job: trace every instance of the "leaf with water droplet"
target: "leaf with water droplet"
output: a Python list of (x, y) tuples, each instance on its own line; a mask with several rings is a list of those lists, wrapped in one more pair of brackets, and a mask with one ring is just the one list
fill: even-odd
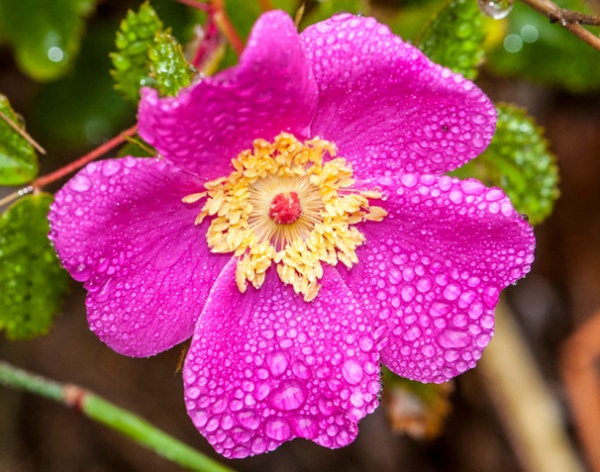
[(447, 67), (469, 79), (475, 79), (477, 75), (477, 69), (482, 62), (484, 57), (483, 45), (486, 35), (485, 19), (474, 0), (451, 0), (431, 21), (424, 29), (417, 40), (417, 47), (433, 61)]
[(155, 35), (155, 39), (148, 51), (150, 76), (155, 80), (155, 86), (161, 95), (165, 95), (174, 96), (182, 87), (186, 87), (191, 83), (194, 72), (194, 70), (187, 62), (183, 54), (181, 47), (173, 36), (166, 32), (159, 32)]
[(438, 384), (426, 384), (399, 377), (384, 366), (383, 371), (384, 388), (382, 402), (384, 406), (393, 431), (397, 433), (404, 433), (418, 439), (433, 439), (442, 433), (444, 422), (451, 409), (451, 405), (448, 398), (453, 390), (453, 382)]
[(474, 177), (488, 185), (501, 187), (509, 197), (517, 211), (527, 215), (531, 224), (538, 224), (551, 214), (556, 200), (559, 194), (558, 187), (559, 177), (554, 155), (548, 150), (548, 143), (544, 136), (543, 131), (525, 111), (515, 106), (507, 104), (497, 105), (498, 119), (496, 132), (491, 143), (485, 152), (475, 159), (453, 172), (453, 174), (461, 178)]
[(93, 10), (94, 0), (18, 0), (18, 1), (0, 1), (0, 30), (4, 39), (10, 43), (14, 51), (16, 62), (21, 70), (35, 79), (41, 81), (52, 80), (64, 74), (72, 60), (79, 50), (79, 40), (83, 31), (85, 17)]
[(68, 274), (60, 265), (54, 250), (47, 236), (49, 229), (47, 215), (54, 196), (47, 194), (25, 196), (9, 208), (0, 218), (0, 305), (0, 330), (4, 330), (9, 339), (29, 339), (46, 333), (52, 324), (53, 318), (60, 308), (62, 299), (68, 288)]
[[(0, 117), (0, 185), (19, 185), (30, 181), (36, 177), (38, 170), (38, 164), (36, 155), (33, 146), (6, 121)], [(15, 125), (21, 128), (24, 128), (17, 115), (12, 108), (7, 98), (0, 94), (0, 111)]]
[(163, 24), (156, 12), (148, 3), (143, 3), (137, 12), (129, 10), (126, 17), (121, 23), (115, 39), (117, 51), (110, 54), (114, 68), (111, 73), (116, 83), (115, 88), (123, 93), (125, 97), (137, 103), (139, 99), (139, 89), (144, 85), (149, 85), (153, 82), (149, 75), (148, 52), (154, 42), (156, 34), (163, 30)]

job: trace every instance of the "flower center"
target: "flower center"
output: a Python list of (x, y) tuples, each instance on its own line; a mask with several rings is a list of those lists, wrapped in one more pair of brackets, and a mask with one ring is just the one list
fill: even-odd
[[(282, 133), (271, 143), (264, 140), (255, 140), (253, 149), (244, 151), (232, 161), (234, 171), (228, 176), (205, 183), (205, 191), (183, 197), (184, 202), (191, 203), (207, 198), (195, 224), (200, 224), (207, 217), (213, 217), (206, 236), (211, 251), (215, 253), (232, 253), (238, 258), (236, 270), (236, 284), (241, 292), (246, 292), (248, 283), (259, 289), (263, 283), (267, 269), (274, 263), (281, 281), (289, 285), (308, 302), (316, 297), (320, 288), (319, 281), (323, 275), (322, 263), (333, 265), (341, 262), (349, 268), (358, 261), (356, 250), (366, 239), (353, 225), (367, 220), (380, 221), (388, 214), (382, 207), (370, 206), (369, 199), (381, 199), (383, 195), (379, 190), (360, 190), (352, 188), (355, 183), (350, 165), (343, 158), (335, 158), (335, 148), (332, 143), (316, 138), (303, 143), (290, 134)], [(324, 155), (329, 155), (331, 159), (324, 161)]]
[(300, 201), (297, 192), (291, 191), (293, 192), (286, 192), (277, 194), (273, 199), (269, 211), (269, 216), (276, 224), (290, 224), (296, 221), (300, 217), (302, 213)]

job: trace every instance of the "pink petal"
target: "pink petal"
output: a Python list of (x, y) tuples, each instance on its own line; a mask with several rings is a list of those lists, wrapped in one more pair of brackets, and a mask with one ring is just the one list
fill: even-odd
[(335, 142), (339, 149), (339, 155), (352, 161), (357, 176), (364, 178), (389, 172), (401, 171), (423, 173), (441, 173), (454, 169), (479, 154), (490, 143), (495, 127), (496, 114), (492, 103), (473, 83), (433, 63), (415, 48), (392, 34), (387, 26), (379, 24), (372, 18), (361, 18), (346, 14), (341, 14), (306, 29), (301, 35), (319, 87), (319, 101), (317, 114), (311, 128), (311, 134)]
[(287, 14), (274, 10), (261, 16), (255, 25), (239, 65), (214, 77), (204, 78), (194, 85), (181, 91), (176, 98), (159, 99), (155, 90), (144, 88), (138, 114), (140, 135), (157, 149), (165, 158), (181, 167), (210, 179), (229, 174), (231, 170), (230, 161), (243, 150), (250, 148), (254, 139), (261, 138), (269, 140), (284, 130), (300, 136), (304, 134), (314, 114), (317, 98), (316, 87), (293, 21)]
[(476, 180), (459, 181), (450, 177), (418, 176), (407, 174), (396, 180), (386, 177), (371, 181), (369, 187), (378, 184), (389, 195), (384, 205), (389, 214), (382, 222), (361, 225), (368, 242), (359, 249), (359, 263), (349, 271), (339, 271), (354, 294), (361, 293), (364, 303), (370, 305), (374, 318), (373, 324), (383, 324), (389, 327), (389, 343), (382, 352), (382, 361), (398, 375), (425, 382), (443, 382), (474, 366), (493, 334), (494, 312), (500, 291), (526, 274), (532, 261), (535, 242), (531, 227), (514, 209), (502, 191), (497, 188), (488, 189)]
[(50, 237), (64, 266), (76, 280), (83, 281), (88, 292), (86, 303), (90, 327), (105, 343), (118, 352), (132, 356), (148, 356), (167, 349), (191, 336), (194, 324), (204, 305), (210, 286), (229, 258), (208, 253), (205, 235), (207, 224), (194, 227), (194, 220), (200, 210), (198, 205), (183, 204), (181, 198), (202, 188), (199, 179), (177, 169), (163, 160), (124, 158), (91, 163), (68, 182), (57, 194), (49, 216), (51, 227)]
[(322, 289), (315, 301), (307, 303), (289, 287), (282, 284), (273, 269), (269, 269), (264, 285), (258, 290), (249, 287), (247, 294), (241, 294), (234, 283), (235, 263), (231, 262), (223, 271), (216, 283), (197, 325), (183, 371), (186, 403), (189, 415), (196, 426), (218, 452), (227, 457), (244, 457), (269, 451), (296, 437), (305, 438), (327, 447), (336, 448), (349, 444), (358, 434), (358, 421), (376, 407), (380, 382), (376, 338), (368, 323), (368, 318), (357, 304), (334, 268), (326, 268)]

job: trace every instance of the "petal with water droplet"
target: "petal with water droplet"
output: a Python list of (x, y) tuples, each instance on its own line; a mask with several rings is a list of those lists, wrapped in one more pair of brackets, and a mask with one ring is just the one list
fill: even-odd
[[(359, 261), (350, 271), (340, 269), (340, 273), (355, 294), (360, 294), (374, 325), (384, 323), (389, 329), (388, 344), (382, 351), (382, 360), (392, 370), (402, 376), (426, 382), (442, 382), (474, 366), (493, 331), (493, 313), (501, 289), (513, 283), (528, 272), (535, 243), (531, 227), (510, 205), (509, 201), (499, 189), (488, 189), (476, 180), (461, 181), (444, 177), (427, 176), (416, 186), (406, 179), (397, 178), (393, 186), (377, 182), (390, 197), (381, 204), (390, 214), (378, 224), (364, 223), (361, 228), (368, 242), (357, 250)], [(510, 213), (494, 213), (490, 208), (495, 203), (510, 206)], [(404, 275), (400, 285), (390, 274), (399, 271)], [(390, 310), (393, 314), (383, 319), (378, 314)], [(399, 297), (377, 295), (397, 291)], [(364, 282), (375, 277), (376, 284)]]
[[(227, 457), (240, 457), (270, 450), (295, 437), (301, 437), (329, 447), (339, 447), (352, 441), (358, 432), (357, 422), (377, 406), (377, 397), (370, 391), (379, 378), (377, 340), (364, 314), (334, 268), (326, 266), (320, 295), (308, 304), (288, 286), (284, 286), (273, 269), (269, 269), (264, 285), (258, 290), (251, 288), (244, 294), (239, 293), (234, 281), (235, 265), (233, 261), (223, 270), (199, 319), (184, 368), (184, 377), (191, 371), (197, 380), (185, 387), (186, 404), (191, 418), (217, 451)], [(241, 443), (229, 434), (219, 434), (220, 427), (213, 431), (206, 429), (209, 424), (199, 412), (205, 412), (222, 424), (221, 416), (229, 414), (234, 423), (231, 430), (239, 428), (247, 433)], [(224, 399), (228, 405), (242, 391), (248, 391), (242, 409), (234, 413), (215, 410), (214, 405)], [(260, 452), (246, 446), (259, 440)], [(263, 383), (253, 389), (246, 384), (256, 382), (259, 377)], [(198, 401), (201, 397), (209, 398), (208, 405)], [(288, 337), (292, 325), (297, 336)], [(260, 353), (258, 364), (253, 353)]]
[(181, 198), (202, 188), (199, 179), (177, 169), (164, 160), (124, 158), (96, 162), (88, 165), (57, 193), (49, 215), (51, 227), (50, 236), (64, 266), (74, 278), (85, 283), (88, 294), (86, 303), (90, 328), (106, 343), (119, 353), (134, 356), (148, 356), (167, 349), (191, 336), (194, 323), (201, 310), (211, 285), (229, 257), (210, 254), (203, 237), (208, 223), (198, 226), (193, 225), (199, 207), (182, 203)]

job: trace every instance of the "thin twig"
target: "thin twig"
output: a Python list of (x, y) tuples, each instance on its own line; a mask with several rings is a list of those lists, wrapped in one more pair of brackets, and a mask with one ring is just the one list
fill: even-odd
[(24, 129), (20, 127), (15, 123), (4, 113), (0, 110), (0, 118), (6, 122), (10, 126), (25, 139), (37, 150), (42, 154), (46, 154), (46, 151), (27, 133)]
[(565, 425), (561, 417), (559, 403), (542, 377), (525, 341), (522, 336), (508, 307), (501, 301), (496, 310), (496, 333), (483, 355), (479, 368), (485, 379), (485, 385), (499, 413), (520, 460), (523, 470), (529, 472), (583, 472), (583, 467), (565, 431)]
[(33, 186), (27, 186), (0, 199), (0, 207), (12, 202), (25, 195), (30, 193), (34, 190)]
[(51, 183), (75, 171), (109, 151), (118, 145), (124, 143), (127, 139), (127, 137), (134, 135), (137, 131), (137, 124), (136, 124), (100, 146), (77, 160), (60, 169), (45, 176), (40, 177), (34, 180), (31, 184), (33, 188), (38, 190)]
[(530, 7), (549, 18), (551, 22), (556, 22), (574, 34), (594, 48), (600, 51), (600, 38), (582, 26), (580, 24), (586, 24), (596, 26), (600, 26), (600, 20), (599, 18), (563, 9), (550, 0), (520, 0)]

